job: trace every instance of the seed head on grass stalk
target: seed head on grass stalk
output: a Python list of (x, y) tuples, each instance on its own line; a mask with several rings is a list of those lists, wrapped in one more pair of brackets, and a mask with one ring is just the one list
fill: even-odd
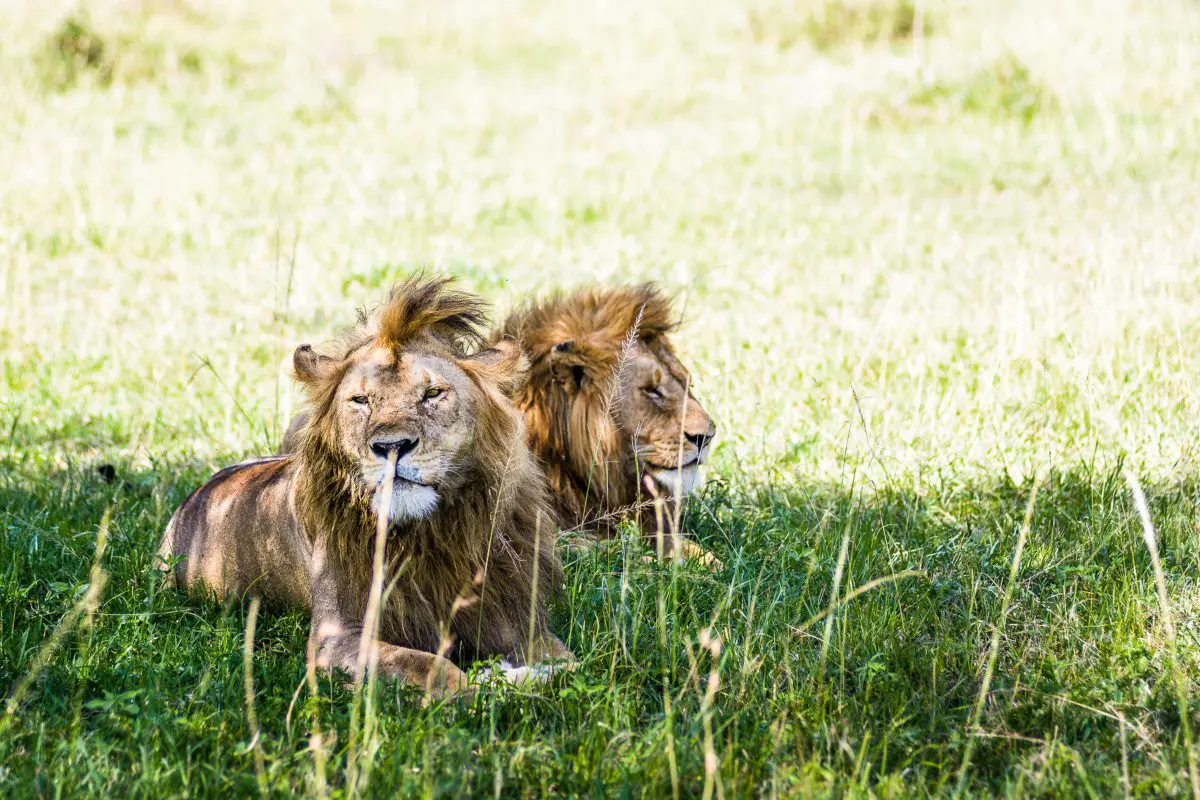
[(723, 796), (717, 774), (718, 759), (715, 750), (712, 723), (712, 710), (716, 695), (720, 687), (720, 657), (722, 645), (720, 637), (714, 636), (707, 629), (700, 631), (699, 642), (701, 647), (710, 651), (711, 666), (701, 707), (702, 720), (704, 735), (704, 780), (703, 799), (708, 800), (712, 797), (714, 786)]
[[(664, 719), (667, 741), (667, 757), (673, 798), (679, 798), (679, 778), (673, 726), (674, 718), (669, 688), (673, 661), (669, 664), (664, 661), (661, 676), (663, 692), (663, 703)], [(663, 500), (653, 480), (647, 475), (644, 479), (644, 484), (653, 501), (656, 528), (655, 537), (655, 556), (660, 562), (664, 557), (664, 545), (663, 527), (665, 514)], [(660, 582), (656, 599), (657, 623), (660, 647), (664, 653), (668, 651), (667, 617), (666, 600)], [(626, 577), (622, 576), (622, 598), (627, 589)], [(672, 577), (676, 575), (678, 567), (672, 566)]]
[(310, 636), (308, 641), (305, 677), (314, 713), (313, 726), (308, 745), (313, 758), (313, 795), (321, 799), (327, 795), (326, 760), (326, 745), (320, 724), (319, 711), (319, 688), (316, 676), (316, 638)]

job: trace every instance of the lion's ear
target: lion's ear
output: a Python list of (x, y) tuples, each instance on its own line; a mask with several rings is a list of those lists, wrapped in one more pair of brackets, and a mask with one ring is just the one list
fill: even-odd
[(328, 368), (333, 364), (333, 359), (316, 353), (310, 345), (304, 344), (297, 348), (293, 357), (293, 367), (296, 378), (302, 382), (309, 383), (320, 379), (328, 373)]
[(495, 385), (510, 399), (516, 395), (525, 384), (529, 369), (529, 362), (519, 344), (511, 339), (503, 339), (490, 348), (481, 351), (463, 360), (462, 365), (481, 378)]
[(583, 357), (574, 341), (569, 340), (555, 344), (550, 353), (550, 367), (552, 376), (555, 382), (561, 385), (569, 392), (574, 392), (584, 387), (588, 380), (588, 376)]

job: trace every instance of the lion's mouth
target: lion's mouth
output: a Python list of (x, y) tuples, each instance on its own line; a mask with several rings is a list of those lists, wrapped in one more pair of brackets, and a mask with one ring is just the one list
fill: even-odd
[(661, 465), (650, 462), (644, 462), (647, 468), (654, 471), (667, 471), (679, 469), (686, 469), (699, 466), (700, 462), (699, 457), (695, 457), (686, 463), (679, 464)]
[(424, 476), (417, 468), (404, 465), (397, 465), (393, 481), (393, 485), (399, 487), (407, 486), (434, 489), (435, 486), (422, 480)]
[(439, 493), (437, 488), (418, 479), (418, 475), (406, 470), (406, 474), (396, 474), (390, 482), (390, 492), (384, 495), (384, 481), (380, 480), (377, 484), (372, 501), (372, 507), (376, 513), (385, 513), (393, 524), (401, 522), (422, 519), (429, 516), (438, 507)]
[(689, 462), (678, 467), (651, 467), (646, 473), (653, 482), (673, 496), (678, 497), (686, 496), (702, 486), (704, 481), (702, 471), (698, 468), (699, 460), (694, 459)]
[[(420, 480), (420, 474), (415, 468), (405, 465), (397, 465), (393, 477), (393, 486), (401, 487), (404, 486), (412, 486), (428, 488), (435, 488), (430, 484)], [(376, 483), (376, 487), (382, 487), (386, 473), (386, 463), (382, 472)]]
[(428, 488), (432, 488), (431, 485), (412, 479), (399, 476), (394, 477), (394, 485), (407, 485), (418, 486)]

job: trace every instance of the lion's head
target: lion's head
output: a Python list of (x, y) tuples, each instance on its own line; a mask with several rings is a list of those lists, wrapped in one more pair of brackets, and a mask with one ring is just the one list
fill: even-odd
[(657, 490), (678, 499), (700, 486), (700, 466), (706, 461), (716, 430), (714, 422), (692, 393), (689, 373), (676, 356), (668, 335), (676, 327), (668, 299), (654, 286), (586, 289), (521, 308), (507, 319), (502, 335), (520, 341), (532, 362), (531, 379), (517, 397), (517, 405), (524, 411), (530, 444), (543, 462), (569, 524), (583, 524), (637, 503), (645, 476), (652, 478)]
[[(547, 498), (544, 480), (524, 441), (522, 419), (512, 400), (527, 376), (528, 362), (515, 342), (503, 341), (483, 349), (484, 305), (477, 297), (449, 289), (449, 280), (417, 277), (398, 285), (380, 310), (361, 314), (357, 325), (321, 353), (305, 345), (295, 352), (294, 369), (309, 398), (309, 409), (295, 431), (294, 444), (301, 466), (298, 508), (310, 528), (330, 531), (331, 548), (348, 569), (369, 568), (375, 516), (383, 503), (380, 491), (391, 455), (395, 458), (394, 482), (388, 508), (393, 535), (388, 544), (389, 558), (418, 560), (406, 571), (404, 580), (418, 583), (403, 614), (414, 623), (412, 597), (420, 597), (434, 608), (445, 608), (484, 571), (499, 574), (478, 605), (502, 605), (497, 618), (507, 620), (506, 627), (527, 632), (531, 597), (552, 597), (561, 581), (561, 569), (553, 554), (553, 512)], [(422, 640), (436, 632), (431, 617), (417, 623)], [(398, 637), (411, 639), (415, 632), (396, 631)]]
[(313, 400), (302, 447), (310, 454), (334, 460), (346, 489), (358, 499), (370, 498), (378, 511), (377, 489), (382, 483), (390, 452), (397, 460), (389, 514), (394, 523), (424, 519), (437, 509), (442, 498), (504, 466), (495, 462), (510, 454), (493, 452), (514, 435), (517, 425), (511, 406), (512, 395), (524, 379), (528, 363), (514, 342), (499, 342), (495, 347), (470, 354), (481, 342), (479, 327), (485, 321), (482, 301), (464, 293), (446, 290), (446, 280), (420, 280), (400, 285), (380, 313), (361, 315), (359, 324), (342, 339), (336, 353), (319, 354), (307, 345), (296, 350), (294, 369)]

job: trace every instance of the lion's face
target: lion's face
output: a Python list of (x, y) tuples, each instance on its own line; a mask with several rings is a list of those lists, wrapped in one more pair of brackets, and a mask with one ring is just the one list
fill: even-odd
[(381, 510), (384, 501), (378, 490), (383, 484), (390, 453), (395, 453), (396, 463), (392, 494), (388, 504), (389, 518), (395, 522), (425, 518), (434, 511), (442, 494), (458, 487), (468, 471), (475, 428), (475, 412), (472, 383), (464, 371), (451, 359), (418, 352), (394, 352), (387, 348), (372, 347), (347, 370), (337, 390), (333, 408), (339, 449), (356, 467), (360, 489), (375, 496), (375, 511)]
[(629, 454), (638, 473), (650, 475), (658, 486), (676, 497), (686, 495), (703, 485), (700, 468), (707, 458), (717, 430), (714, 422), (690, 391), (689, 375), (664, 342), (638, 343), (626, 356), (621, 387), (614, 401), (613, 412), (620, 431), (629, 438)]
[(466, 356), (436, 337), (429, 336), (398, 344), (379, 337), (362, 345), (340, 360), (319, 354), (306, 344), (297, 350), (293, 359), (297, 376), (309, 386), (317, 407), (300, 437), (314, 444), (313, 454), (327, 453), (335, 459), (357, 497), (370, 498), (377, 512), (385, 506), (380, 495), (390, 455), (395, 457), (393, 489), (386, 508), (392, 522), (419, 520), (432, 514), (446, 495), (496, 468), (496, 459), (509, 451), (511, 437), (519, 437), (519, 417), (510, 400), (524, 381), (529, 365), (516, 343), (507, 341)]
[[(636, 482), (649, 475), (659, 489), (679, 498), (702, 486), (700, 466), (705, 462), (716, 434), (714, 422), (690, 391), (690, 377), (664, 336), (638, 340), (620, 358), (602, 343), (574, 340), (558, 343), (549, 353), (554, 381), (567, 396), (573, 430), (580, 444), (591, 441), (594, 445), (573, 447), (576, 463), (576, 469), (588, 470), (596, 457), (625, 470)], [(620, 370), (620, 379), (614, 387), (614, 370)], [(607, 405), (610, 411), (606, 416), (601, 410)], [(601, 408), (600, 415), (590, 413)]]

